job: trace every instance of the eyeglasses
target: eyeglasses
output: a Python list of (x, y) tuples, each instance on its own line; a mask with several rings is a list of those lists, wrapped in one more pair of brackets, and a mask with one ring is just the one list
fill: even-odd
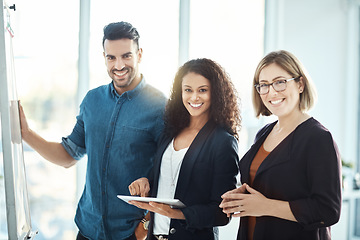
[(295, 77), (297, 78), (293, 78), (284, 80), (279, 80), (275, 81), (270, 84), (265, 83), (261, 83), (254, 85), (257, 91), (260, 95), (263, 95), (268, 93), (271, 85), (272, 85), (274, 90), (278, 92), (281, 92), (285, 90), (287, 86), (287, 82), (294, 80), (300, 77)]

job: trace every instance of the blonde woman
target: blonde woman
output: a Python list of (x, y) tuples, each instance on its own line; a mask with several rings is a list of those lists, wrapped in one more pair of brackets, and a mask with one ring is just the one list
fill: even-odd
[(278, 120), (265, 126), (257, 133), (254, 144), (241, 160), (239, 164), (242, 186), (223, 195), (223, 201), (220, 206), (224, 212), (235, 217), (241, 217), (238, 240), (276, 240), (327, 240), (331, 239), (330, 226), (334, 224), (339, 220), (341, 204), (341, 166), (339, 152), (330, 132), (318, 121), (306, 113), (314, 104), (315, 96), (315, 90), (310, 79), (299, 60), (292, 54), (286, 51), (278, 51), (270, 53), (262, 59), (256, 70), (253, 82), (253, 103), (257, 116), (263, 116), (276, 115)]

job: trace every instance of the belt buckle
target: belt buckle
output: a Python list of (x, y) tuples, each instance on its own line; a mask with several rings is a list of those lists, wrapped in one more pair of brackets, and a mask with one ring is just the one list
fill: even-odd
[(155, 237), (159, 240), (167, 240), (169, 239), (163, 236), (164, 235), (160, 235)]

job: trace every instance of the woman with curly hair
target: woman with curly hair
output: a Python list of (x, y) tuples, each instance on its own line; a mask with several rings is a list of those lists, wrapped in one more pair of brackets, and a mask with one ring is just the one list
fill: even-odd
[(238, 172), (238, 132), (241, 121), (237, 95), (234, 87), (228, 75), (220, 65), (209, 59), (197, 59), (186, 62), (177, 72), (165, 113), (165, 130), (159, 144), (152, 173), (149, 179), (141, 178), (133, 182), (129, 187), (131, 195), (149, 196), (168, 199), (178, 199), (185, 204), (184, 208), (176, 209), (166, 204), (152, 202), (148, 203), (133, 201), (129, 202), (138, 207), (149, 210), (152, 214), (147, 239), (153, 240), (160, 239), (167, 239), (172, 240), (189, 239), (206, 240), (217, 239), (217, 231), (216, 226), (223, 226), (229, 222), (229, 218), (219, 208), (222, 194), (236, 187), (236, 176)]

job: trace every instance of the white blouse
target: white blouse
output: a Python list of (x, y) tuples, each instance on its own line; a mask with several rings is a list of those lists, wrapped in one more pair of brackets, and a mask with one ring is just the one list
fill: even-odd
[[(158, 187), (157, 198), (174, 199), (175, 192), (178, 178), (183, 159), (188, 149), (189, 148), (185, 148), (178, 151), (174, 150), (174, 138), (165, 151), (163, 155), (160, 170), (159, 180)], [(154, 215), (154, 226), (153, 235), (168, 235), (170, 226), (170, 218), (156, 213)]]

